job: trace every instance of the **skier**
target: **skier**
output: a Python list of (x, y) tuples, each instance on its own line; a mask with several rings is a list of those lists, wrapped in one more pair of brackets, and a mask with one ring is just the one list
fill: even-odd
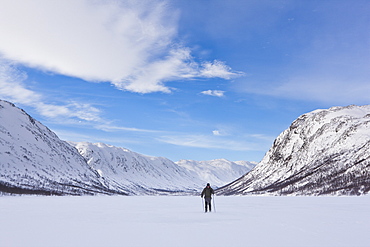
[(209, 212), (211, 212), (211, 199), (212, 199), (211, 195), (214, 194), (214, 190), (211, 188), (209, 183), (207, 183), (207, 185), (203, 190), (201, 194), (201, 197), (202, 199), (204, 195), (205, 203), (205, 212), (207, 212), (208, 211), (207, 209), (209, 208)]

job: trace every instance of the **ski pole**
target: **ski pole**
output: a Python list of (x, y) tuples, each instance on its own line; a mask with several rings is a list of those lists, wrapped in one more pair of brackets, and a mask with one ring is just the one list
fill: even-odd
[(202, 210), (204, 210), (204, 206), (203, 197), (201, 197), (202, 203)]
[(214, 200), (215, 197), (215, 193), (213, 196), (213, 204), (214, 212), (216, 212), (215, 199)]

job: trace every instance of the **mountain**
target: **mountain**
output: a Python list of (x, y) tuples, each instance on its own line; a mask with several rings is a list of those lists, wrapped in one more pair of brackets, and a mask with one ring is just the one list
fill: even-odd
[(158, 157), (153, 157), (147, 156), (130, 151), (130, 150), (101, 143), (76, 142), (76, 143), (70, 142), (86, 160), (91, 169), (96, 170), (105, 180), (110, 182), (112, 189), (122, 189), (129, 192), (129, 194), (165, 194), (179, 192), (195, 192), (201, 189), (204, 182), (200, 180), (196, 174), (190, 172), (166, 158)]
[(197, 174), (204, 183), (208, 182), (215, 188), (223, 186), (226, 184), (231, 182), (250, 171), (256, 164), (252, 162), (244, 161), (237, 161), (233, 162), (225, 159), (214, 159), (216, 160), (205, 161), (183, 160), (176, 162), (177, 165), (184, 168)]
[[(100, 143), (95, 144), (83, 142), (76, 143), (61, 141), (56, 134), (13, 104), (5, 101), (0, 100), (0, 194), (12, 193), (21, 194), (71, 195), (98, 194), (146, 195), (195, 193), (203, 188), (207, 182), (214, 182), (218, 186), (226, 184), (234, 180), (249, 171), (250, 163), (241, 161), (241, 165), (225, 160), (218, 160), (206, 162), (199, 162), (191, 161), (193, 167), (177, 164), (166, 158), (145, 156), (126, 149)], [(200, 164), (200, 168), (196, 169), (196, 164)]]
[(290, 127), (279, 135), (260, 163), (251, 171), (239, 179), (220, 189), (218, 193), (225, 195), (265, 194), (282, 195), (361, 195), (369, 192), (370, 186), (370, 106), (352, 106), (345, 107), (334, 107), (327, 110), (317, 110), (303, 115), (293, 122)]
[(8, 102), (0, 100), (0, 193), (35, 194), (77, 195), (86, 194), (102, 194), (125, 193), (110, 190), (99, 177), (98, 173), (87, 165), (84, 159), (76, 150), (67, 143), (59, 139), (57, 135), (25, 112)]
[(164, 194), (180, 192), (183, 193), (193, 193), (200, 190), (209, 182), (216, 187), (222, 186), (234, 180), (249, 171), (254, 165), (249, 162), (239, 161), (240, 165), (236, 163), (223, 159), (210, 161), (195, 161), (183, 160), (175, 163), (167, 158), (147, 156), (133, 152), (127, 149), (113, 146), (102, 143), (74, 142), (70, 142), (79, 152), (85, 159), (91, 168), (96, 171), (112, 185), (117, 185), (111, 189), (122, 189), (132, 194)]

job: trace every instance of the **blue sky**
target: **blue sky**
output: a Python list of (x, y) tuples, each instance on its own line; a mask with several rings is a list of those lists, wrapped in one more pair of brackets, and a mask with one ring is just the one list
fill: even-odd
[(260, 161), (271, 146), (274, 139), (300, 115), (316, 109), (355, 104), (370, 104), (370, 2), (361, 0), (318, 0), (304, 1), (224, 0), (124, 1), (117, 0), (95, 1), (72, 0), (60, 1), (36, 0), (0, 0), (0, 98), (15, 103), (58, 134), (62, 140), (101, 142), (130, 149), (146, 155), (166, 157), (174, 161), (182, 159), (205, 160), (218, 159)]

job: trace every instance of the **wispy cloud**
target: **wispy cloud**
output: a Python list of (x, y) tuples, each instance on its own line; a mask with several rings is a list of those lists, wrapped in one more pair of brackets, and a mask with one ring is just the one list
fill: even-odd
[(161, 0), (151, 1), (116, 1), (112, 0), (98, 1), (79, 0), (67, 1), (57, 1), (39, 0), (37, 1), (3, 1), (0, 10), (0, 33), (4, 34), (1, 39), (0, 50), (4, 57), (27, 66), (87, 80), (100, 82), (109, 81), (119, 89), (140, 93), (163, 92), (167, 93), (173, 90), (164, 84), (170, 80), (188, 79), (200, 77), (205, 78), (211, 78), (215, 77), (228, 79), (241, 74), (234, 71), (223, 62), (216, 60), (212, 62), (196, 63), (189, 48), (176, 43), (178, 12), (165, 1)]
[(245, 73), (240, 72), (236, 72), (234, 71), (222, 61), (215, 60), (212, 62), (204, 62), (201, 67), (199, 76), (204, 77), (212, 78), (213, 77), (217, 77), (226, 79), (230, 79), (239, 76), (243, 75)]
[(70, 101), (59, 105), (47, 103), (47, 102), (42, 95), (32, 90), (27, 88), (24, 82), (27, 78), (27, 74), (17, 69), (9, 63), (0, 59), (0, 97), (15, 103), (30, 106), (36, 109), (37, 112), (41, 115), (48, 118), (56, 118), (60, 117), (73, 118), (85, 121), (93, 121), (98, 122), (101, 120), (100, 115), (100, 110), (90, 104), (74, 101)]
[[(114, 121), (102, 118), (102, 111), (89, 103), (68, 99), (64, 102), (63, 99), (55, 99), (52, 101), (58, 101), (60, 104), (54, 104), (48, 103), (47, 97), (42, 94), (27, 88), (26, 84), (27, 78), (27, 74), (21, 71), (8, 62), (0, 59), (0, 99), (11, 101), (13, 103), (34, 108), (38, 114), (52, 122), (59, 122), (63, 121), (64, 125), (71, 124), (81, 126), (85, 126), (87, 125), (95, 129), (105, 132), (125, 132), (149, 134), (162, 133), (162, 131), (121, 126), (113, 124)], [(95, 138), (90, 136), (90, 140)], [(74, 135), (80, 136), (75, 133)]]
[(211, 132), (213, 133), (213, 135), (217, 136), (221, 136), (222, 134), (219, 130), (215, 130)]
[(201, 94), (212, 96), (221, 97), (225, 96), (224, 95), (225, 91), (217, 90), (205, 90), (207, 91), (202, 91)]
[[(317, 102), (333, 105), (364, 104), (368, 104), (370, 91), (370, 86), (368, 78), (370, 78), (370, 70), (363, 69), (361, 72), (359, 69), (350, 69), (351, 66), (335, 69), (323, 66), (322, 69), (327, 71), (319, 71), (315, 68), (313, 68), (308, 72), (299, 72), (295, 75), (291, 75), (287, 78), (275, 84), (255, 85), (244, 85), (241, 90), (251, 93), (274, 96), (274, 97)], [(362, 65), (358, 67), (363, 67)]]
[(227, 138), (223, 137), (217, 133), (212, 136), (208, 135), (196, 134), (172, 134), (164, 135), (158, 138), (157, 137), (158, 141), (179, 146), (194, 147), (200, 148), (215, 149), (219, 149), (239, 151), (264, 150), (266, 150), (266, 142), (261, 143), (255, 142), (249, 142), (245, 140), (238, 140), (234, 137)]
[(99, 124), (101, 125), (96, 125), (95, 128), (98, 129), (108, 132), (116, 132), (120, 131), (131, 132), (135, 132), (152, 133), (163, 133), (163, 131), (154, 130), (146, 129), (133, 128), (131, 127), (117, 126), (110, 124)]
[(108, 135), (104, 132), (92, 135), (92, 134), (76, 132), (74, 131), (70, 131), (63, 129), (53, 129), (62, 140), (64, 140), (76, 142), (93, 142), (91, 143), (102, 142), (108, 144), (119, 146), (123, 147), (128, 144), (140, 144), (143, 142), (139, 138), (129, 137), (122, 138), (122, 137), (115, 135)]

